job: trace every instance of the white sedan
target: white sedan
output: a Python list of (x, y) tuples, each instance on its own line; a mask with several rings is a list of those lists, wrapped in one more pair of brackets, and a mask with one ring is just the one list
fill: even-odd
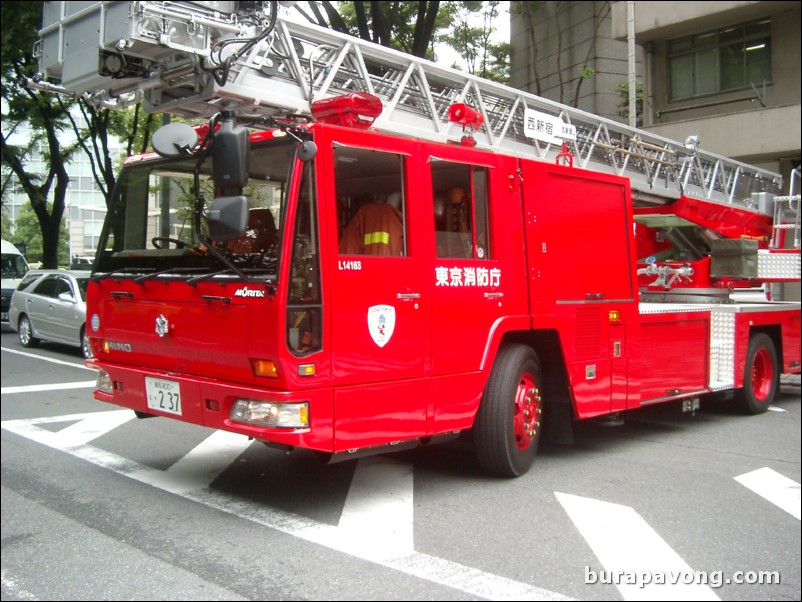
[(9, 326), (18, 332), (20, 343), (25, 347), (34, 347), (39, 345), (40, 341), (51, 341), (81, 348), (84, 358), (92, 357), (92, 351), (86, 332), (86, 290), (91, 271), (38, 270), (29, 272), (23, 279), (13, 294), (9, 314)]

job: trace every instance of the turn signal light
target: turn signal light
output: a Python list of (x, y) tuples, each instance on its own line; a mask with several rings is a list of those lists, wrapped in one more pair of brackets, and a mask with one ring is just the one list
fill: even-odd
[(278, 372), (277, 365), (272, 360), (256, 359), (251, 360), (253, 371), (256, 376), (270, 378), (278, 378)]

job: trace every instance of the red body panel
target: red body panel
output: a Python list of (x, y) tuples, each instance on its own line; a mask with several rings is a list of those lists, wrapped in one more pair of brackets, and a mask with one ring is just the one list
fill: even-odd
[(706, 312), (682, 312), (678, 313), (650, 315), (643, 316), (640, 331), (640, 341), (644, 350), (649, 350), (641, 358), (639, 369), (641, 381), (641, 403), (702, 393), (708, 390), (708, 373), (710, 314)]

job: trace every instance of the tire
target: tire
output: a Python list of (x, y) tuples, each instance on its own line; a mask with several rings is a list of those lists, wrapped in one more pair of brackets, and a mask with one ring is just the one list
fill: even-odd
[(534, 460), (542, 433), (541, 369), (537, 356), (531, 348), (517, 344), (504, 347), (500, 350), (484, 392), (474, 427), (474, 441), (478, 460), (483, 470), (490, 475), (509, 478), (520, 476), (528, 471)]
[(23, 314), (19, 319), (18, 324), (18, 332), (19, 340), (22, 346), (28, 348), (38, 347), (40, 340), (33, 335), (33, 328), (28, 316)]
[(773, 401), (779, 384), (779, 374), (777, 354), (772, 340), (766, 333), (756, 333), (750, 339), (747, 350), (744, 374), (744, 387), (736, 392), (736, 400), (740, 410), (748, 414), (759, 414), (765, 412)]
[(82, 328), (80, 333), (81, 347), (82, 354), (84, 359), (91, 359), (93, 356), (91, 345), (89, 338), (86, 334), (84, 325)]

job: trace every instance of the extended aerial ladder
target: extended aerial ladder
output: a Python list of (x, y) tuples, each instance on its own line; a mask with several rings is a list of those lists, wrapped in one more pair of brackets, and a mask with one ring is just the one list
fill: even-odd
[[(578, 167), (629, 177), (636, 206), (661, 206), (685, 196), (782, 219), (771, 246), (781, 247), (789, 236), (799, 249), (798, 194), (774, 200), (781, 193), (781, 175), (701, 150), (694, 136), (680, 143), (521, 91), (328, 29), (280, 18), (276, 2), (45, 2), (44, 23), (37, 51), (41, 70), (39, 85), (84, 97), (103, 107), (122, 107), (141, 100), (146, 111), (171, 113), (191, 119), (205, 118), (224, 109), (260, 116), (309, 116), (313, 101), (353, 92), (365, 92), (380, 98), (384, 107), (372, 126), (376, 129), (438, 141), (459, 141), (468, 129), (472, 145), (551, 162), (567, 157)], [(448, 109), (456, 104), (472, 107), (468, 118), (455, 119)], [(45, 82), (56, 79), (62, 83), (56, 87)], [(799, 277), (798, 253), (794, 265)]]

